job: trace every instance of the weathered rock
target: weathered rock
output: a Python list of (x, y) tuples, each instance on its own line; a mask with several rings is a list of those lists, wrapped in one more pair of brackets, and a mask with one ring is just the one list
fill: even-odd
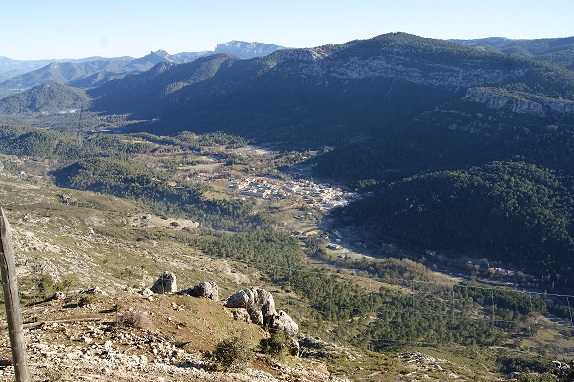
[(287, 337), (295, 337), (298, 333), (298, 326), (293, 320), (287, 313), (283, 311), (279, 311), (279, 312), (271, 317), (269, 326), (270, 330), (274, 331), (283, 330)]
[(273, 298), (270, 292), (256, 287), (243, 290), (236, 293), (228, 298), (225, 303), (225, 306), (229, 308), (245, 308), (249, 314), (251, 321), (256, 324), (268, 327), (273, 316), (277, 314)]
[(250, 321), (272, 331), (282, 330), (287, 337), (295, 337), (298, 333), (298, 326), (286, 312), (282, 311), (276, 312), (273, 297), (270, 292), (256, 287), (239, 291), (228, 298), (225, 302), (225, 306), (229, 308), (237, 308), (238, 310), (234, 312), (234, 318), (237, 320), (247, 321), (247, 315)]
[(52, 300), (62, 300), (66, 299), (66, 294), (63, 292), (58, 291), (57, 293), (56, 291), (52, 297)]
[(153, 292), (159, 294), (166, 294), (175, 293), (177, 290), (176, 277), (173, 273), (169, 271), (165, 271), (165, 272), (161, 274), (157, 280), (150, 289)]
[(201, 282), (190, 288), (179, 293), (191, 295), (199, 298), (206, 298), (217, 301), (219, 300), (218, 289), (218, 285), (214, 282)]
[(238, 321), (242, 321), (248, 323), (252, 322), (251, 321), (248, 311), (244, 308), (239, 308), (233, 312), (233, 318)]
[(298, 357), (300, 352), (300, 346), (298, 340), (294, 337), (290, 337), (289, 340), (289, 353), (291, 356)]
[(246, 308), (247, 304), (249, 300), (249, 297), (245, 289), (237, 292), (231, 296), (224, 302), (224, 306), (230, 308)]

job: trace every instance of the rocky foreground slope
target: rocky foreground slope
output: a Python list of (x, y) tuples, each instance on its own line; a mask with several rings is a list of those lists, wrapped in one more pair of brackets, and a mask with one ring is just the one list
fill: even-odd
[[(80, 380), (129, 381), (153, 380), (162, 381), (266, 381), (288, 380), (317, 381), (341, 380), (330, 375), (325, 366), (320, 363), (297, 357), (288, 357), (281, 363), (264, 354), (256, 354), (250, 366), (240, 373), (214, 372), (208, 353), (214, 349), (216, 340), (234, 332), (255, 348), (260, 340), (268, 335), (260, 326), (234, 320), (232, 313), (217, 301), (196, 298), (186, 295), (160, 295), (149, 293), (139, 294), (132, 290), (112, 295), (98, 291), (93, 294), (82, 293), (25, 307), (28, 314), (33, 313), (38, 323), (26, 324), (26, 336), (31, 374), (34, 381), (76, 381)], [(10, 360), (9, 342), (7, 335), (0, 347), (0, 358)], [(14, 378), (12, 366), (4, 366), (0, 371), (1, 380), (10, 380)], [(133, 328), (133, 322), (121, 321), (123, 317), (131, 313), (141, 319)]]

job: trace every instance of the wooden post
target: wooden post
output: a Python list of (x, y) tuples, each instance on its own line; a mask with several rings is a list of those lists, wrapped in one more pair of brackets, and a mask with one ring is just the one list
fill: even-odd
[(0, 236), (1, 242), (0, 263), (4, 297), (7, 317), (13, 364), (15, 372), (15, 381), (20, 382), (30, 382), (23, 328), (23, 323), (20, 305), (16, 272), (11, 230), (7, 219), (2, 208), (0, 208)]

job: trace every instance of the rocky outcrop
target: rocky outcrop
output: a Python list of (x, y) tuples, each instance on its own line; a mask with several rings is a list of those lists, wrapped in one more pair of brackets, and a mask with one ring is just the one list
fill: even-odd
[(90, 288), (86, 290), (85, 289), (82, 293), (90, 295), (101, 295), (108, 296), (106, 295), (108, 294), (98, 287), (93, 287), (95, 288)]
[(178, 292), (181, 294), (185, 294), (200, 298), (206, 298), (217, 301), (219, 300), (218, 287), (215, 282), (202, 282), (197, 284), (191, 288)]
[[(208, 360), (202, 356), (200, 351), (187, 351), (166, 337), (152, 331), (131, 331), (121, 327), (111, 330), (100, 323), (84, 322), (74, 323), (51, 323), (25, 332), (29, 342), (27, 353), (31, 375), (42, 376), (48, 375), (58, 376), (50, 380), (66, 381), (89, 380), (122, 381), (158, 381), (167, 380), (176, 382), (185, 381), (239, 381), (262, 382), (296, 381), (323, 382), (349, 382), (329, 374), (326, 368), (316, 362), (307, 362), (283, 364), (272, 360), (261, 354), (256, 355), (260, 364), (266, 364), (265, 371), (272, 361), (274, 376), (268, 372), (255, 368), (249, 368), (242, 373), (210, 372)], [(15, 380), (13, 366), (0, 364), (0, 381)], [(65, 342), (61, 343), (64, 335)]]
[(276, 314), (275, 306), (273, 296), (266, 290), (255, 287), (239, 291), (227, 299), (225, 303), (225, 307), (232, 308), (246, 308), (252, 322), (259, 325), (266, 327), (269, 325), (271, 317)]
[(234, 55), (240, 58), (252, 58), (260, 56), (265, 56), (270, 54), (277, 50), (285, 48), (279, 45), (254, 42), (249, 42), (237, 41), (233, 41), (217, 45), (214, 51), (216, 53), (226, 53)]
[(289, 354), (295, 357), (298, 357), (300, 353), (300, 345), (296, 338), (294, 337), (290, 337), (289, 340)]
[(238, 308), (238, 311), (234, 312), (234, 318), (237, 320), (247, 321), (245, 314), (246, 312), (250, 321), (261, 326), (270, 331), (276, 331), (280, 330), (284, 331), (287, 337), (295, 337), (298, 333), (298, 326), (286, 312), (282, 311), (277, 312), (272, 294), (266, 290), (255, 287), (239, 291), (228, 298), (225, 302), (225, 307), (232, 308)]
[(532, 94), (521, 92), (513, 92), (497, 88), (472, 88), (467, 91), (465, 98), (474, 102), (486, 104), (489, 109), (500, 110), (507, 110), (514, 113), (531, 115), (539, 117), (555, 116), (559, 116), (566, 113), (570, 113), (574, 112), (574, 101), (537, 96)]
[(166, 294), (175, 293), (177, 290), (176, 275), (169, 271), (164, 271), (166, 272), (162, 273), (150, 289), (153, 292), (157, 294)]
[(486, 68), (481, 60), (469, 60), (451, 64), (430, 60), (420, 57), (416, 54), (396, 51), (388, 47), (381, 47), (375, 52), (379, 54), (366, 55), (360, 51), (352, 52), (356, 54), (341, 55), (338, 47), (322, 47), (278, 50), (268, 57), (275, 60), (274, 71), (284, 74), (295, 74), (305, 78), (331, 78), (343, 80), (354, 80), (380, 77), (406, 81), (423, 85), (457, 87), (496, 86), (505, 82), (510, 82), (527, 74), (527, 69), (518, 67), (510, 70), (502, 68)]
[(270, 324), (270, 331), (278, 331), (282, 330), (287, 337), (295, 337), (298, 333), (298, 326), (289, 315), (285, 312), (281, 310), (277, 313), (271, 317)]

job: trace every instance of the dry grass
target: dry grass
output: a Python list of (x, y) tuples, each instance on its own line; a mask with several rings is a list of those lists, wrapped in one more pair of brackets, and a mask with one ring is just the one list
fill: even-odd
[(148, 328), (152, 325), (146, 313), (138, 310), (129, 310), (117, 316), (117, 324), (121, 326), (127, 326), (141, 329)]

